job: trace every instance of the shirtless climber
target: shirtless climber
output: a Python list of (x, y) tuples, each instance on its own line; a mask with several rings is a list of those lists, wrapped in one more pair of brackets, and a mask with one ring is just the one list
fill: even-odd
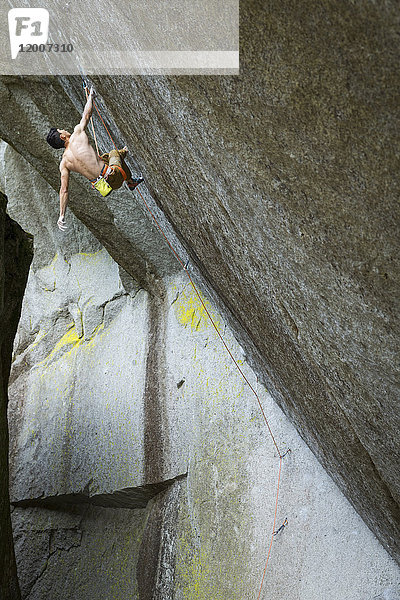
[(60, 230), (66, 230), (65, 213), (69, 198), (68, 193), (70, 171), (76, 172), (86, 177), (99, 192), (104, 196), (112, 191), (120, 188), (125, 180), (130, 190), (132, 190), (143, 181), (143, 178), (132, 178), (131, 173), (124, 160), (127, 152), (126, 147), (121, 150), (114, 149), (109, 153), (98, 156), (89, 143), (85, 130), (93, 111), (94, 90), (91, 88), (80, 122), (74, 129), (72, 134), (65, 130), (52, 128), (47, 136), (47, 142), (55, 149), (65, 148), (59, 169), (61, 174), (60, 201), (60, 214), (57, 224)]

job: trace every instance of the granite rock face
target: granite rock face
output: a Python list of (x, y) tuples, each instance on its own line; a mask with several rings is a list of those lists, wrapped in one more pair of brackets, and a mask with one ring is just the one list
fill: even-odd
[[(258, 394), (281, 450), (293, 450), (284, 460), (277, 523), (288, 517), (289, 525), (276, 539), (262, 594), (284, 600), (323, 598), (327, 600), (358, 600), (360, 595), (379, 595), (396, 600), (400, 582), (399, 570), (337, 488), (259, 381), (221, 314), (204, 298), (208, 315), (181, 268), (168, 261), (159, 245), (160, 262), (154, 262), (154, 285), (147, 291), (117, 264), (83, 224), (70, 215), (68, 235), (56, 230), (57, 194), (36, 171), (30, 170), (32, 190), (21, 199), (20, 182), (29, 169), (25, 159), (3, 144), (0, 181), (9, 198), (8, 212), (35, 235), (35, 256), (29, 276), (14, 351), (10, 381), (11, 477), (12, 518), (19, 577), (24, 600), (40, 600), (46, 597), (77, 600), (110, 598), (143, 600), (192, 599), (242, 600), (257, 595), (265, 562), (266, 546), (272, 529), (279, 461), (254, 397), (225, 351), (210, 321), (209, 314)], [(124, 192), (120, 192), (119, 201), (123, 205)]]
[[(144, 172), (147, 190), (142, 191), (184, 261), (189, 253), (194, 274), (240, 340), (246, 360), (366, 523), (397, 561), (399, 557), (398, 339), (398, 4), (247, 2), (242, 8), (241, 75), (238, 77), (94, 78), (99, 105), (120, 145), (128, 144), (133, 172)], [(143, 489), (168, 495), (178, 485), (194, 489), (189, 473), (193, 464), (201, 470), (198, 446), (208, 455), (205, 464), (214, 463), (200, 441), (194, 452), (187, 450), (200, 375), (192, 373), (192, 394), (184, 412), (165, 398), (185, 393), (189, 375), (181, 371), (187, 356), (198, 357), (202, 343), (190, 355), (192, 340), (179, 340), (175, 310), (184, 286), (180, 270), (144, 209), (141, 197), (124, 192), (103, 199), (87, 190), (81, 177), (72, 177), (68, 244), (57, 230), (58, 155), (42, 141), (50, 125), (72, 129), (84, 104), (79, 77), (0, 79), (3, 111), (0, 134), (27, 162), (9, 150), (3, 179), (17, 201), (20, 181), (36, 180), (23, 200), (33, 204), (26, 212), (16, 203), (16, 218), (38, 240), (26, 313), (36, 314), (36, 330), (27, 319), (21, 323), (13, 384), (15, 393), (15, 502), (67, 496), (111, 501), (115, 493)], [(192, 538), (183, 565), (192, 565), (191, 575), (180, 570), (180, 586), (205, 573), (194, 560), (196, 554), (213, 564), (222, 554)], [(135, 375), (108, 410), (119, 360)], [(44, 471), (20, 475), (18, 454), (39, 456)], [(202, 521), (216, 525), (218, 495), (202, 508)], [(208, 584), (216, 575), (211, 569), (200, 585), (204, 597), (219, 597)], [(85, 419), (86, 410), (94, 406), (90, 394), (105, 400), (96, 418)], [(243, 597), (243, 591), (224, 581), (220, 597)], [(130, 422), (127, 445), (116, 432), (119, 421)], [(224, 428), (224, 417), (209, 432), (210, 439)], [(251, 568), (245, 575), (239, 568), (244, 583), (256, 580)], [(149, 539), (157, 541), (160, 529), (147, 528)], [(93, 448), (105, 459), (95, 470)], [(51, 445), (44, 450), (39, 442), (50, 433)], [(167, 491), (147, 487), (169, 481)], [(248, 481), (257, 481), (255, 458)], [(215, 487), (219, 470), (207, 474)], [(157, 506), (152, 511), (154, 522), (161, 522)], [(201, 422), (200, 432), (207, 431), (208, 419)], [(104, 150), (111, 142), (99, 135)], [(157, 582), (157, 570), (145, 577)]]
[(19, 600), (20, 594), (17, 577), (10, 516), (9, 479), (9, 463), (8, 459), (9, 441), (7, 417), (8, 393), (8, 384), (11, 365), (13, 343), (16, 332), (30, 264), (33, 255), (31, 241), (18, 224), (10, 219), (6, 212), (6, 197), (0, 192), (0, 320), (1, 324), (0, 345), (0, 492), (0, 597), (5, 600)]
[[(153, 195), (177, 229), (200, 269), (255, 345), (254, 359), (270, 390), (332, 476), (382, 542), (399, 560), (399, 381), (396, 356), (399, 350), (399, 197), (399, 112), (396, 98), (399, 81), (398, 3), (390, 2), (380, 9), (376, 4), (352, 3), (346, 9), (338, 2), (300, 4), (246, 2), (241, 12), (242, 40), (241, 77), (209, 78), (98, 79), (95, 83), (124, 138), (133, 148)], [(120, 98), (133, 98), (121, 112)]]

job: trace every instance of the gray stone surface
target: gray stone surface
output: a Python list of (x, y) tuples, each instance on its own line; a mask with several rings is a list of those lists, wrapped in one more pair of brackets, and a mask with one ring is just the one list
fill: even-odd
[[(10, 197), (9, 211), (16, 218), (37, 224), (35, 246), (38, 257), (31, 269), (15, 346), (10, 389), (10, 403), (13, 518), (19, 573), (24, 600), (50, 598), (82, 600), (107, 598), (145, 600), (244, 600), (258, 594), (273, 518), (279, 461), (254, 397), (225, 352), (205, 310), (183, 272), (162, 277), (162, 298), (132, 284), (129, 291), (123, 286), (119, 267), (79, 221), (72, 221), (75, 233), (56, 246), (43, 223), (50, 223), (55, 193), (37, 173), (31, 173), (37, 197), (28, 210), (18, 194), (18, 167), (24, 163), (9, 147), (3, 154), (0, 178)], [(262, 595), (284, 600), (307, 600), (315, 596), (330, 600), (357, 600), (379, 594), (396, 595), (400, 587), (399, 570), (310, 452), (250, 367), (244, 351), (215, 307), (204, 297), (206, 308), (257, 393), (281, 448), (293, 451), (284, 461), (277, 524), (288, 518), (289, 525), (275, 540)]]
[[(11, 483), (11, 497), (14, 502), (71, 495), (82, 501), (93, 496), (93, 503), (102, 504), (140, 506), (161, 489), (160, 480), (169, 480), (186, 473), (186, 463), (178, 458), (169, 462), (168, 469), (163, 471), (162, 455), (156, 454), (151, 461), (144, 451), (146, 436), (153, 440), (154, 448), (161, 450), (157, 432), (141, 401), (150, 377), (146, 377), (148, 344), (158, 326), (153, 321), (153, 297), (137, 285), (128, 292), (123, 287), (118, 266), (87, 230), (71, 218), (68, 241), (54, 233), (54, 221), (50, 235), (48, 231), (54, 213), (48, 199), (56, 194), (38, 174), (30, 174), (34, 192), (29, 204), (21, 203), (18, 192), (20, 176), (27, 170), (27, 163), (9, 148), (4, 153), (3, 188), (10, 194), (9, 212), (34, 233), (37, 255), (31, 271), (15, 348), (10, 390), (13, 400), (14, 427), (11, 451), (14, 467)], [(155, 404), (158, 384), (152, 383), (150, 404)], [(43, 265), (46, 256), (50, 264)], [(155, 339), (155, 349), (161, 342)], [(42, 468), (37, 472), (37, 461)]]
[[(398, 437), (398, 238), (398, 5), (331, 1), (324, 5), (248, 2), (242, 8), (241, 76), (237, 77), (103, 78), (95, 80), (100, 106), (121, 146), (126, 142), (134, 155), (133, 170), (145, 173), (147, 188), (143, 193), (165, 225), (177, 250), (183, 242), (201, 276), (197, 279), (218, 299), (219, 314), (232, 326), (245, 351), (226, 333), (254, 380), (254, 372), (284, 410), (305, 441), (385, 547), (398, 559), (399, 522)], [(83, 493), (91, 479), (92, 493), (111, 494), (122, 488), (169, 480), (187, 473), (187, 515), (184, 500), (179, 511), (182, 529), (176, 532), (182, 548), (176, 551), (176, 598), (243, 598), (244, 590), (254, 590), (265, 552), (266, 506), (271, 506), (275, 465), (250, 397), (234, 379), (231, 366), (201, 327), (200, 311), (187, 297), (179, 314), (183, 292), (179, 269), (136, 195), (121, 192), (104, 200), (88, 191), (80, 177), (72, 177), (69, 238), (53, 228), (57, 216), (58, 156), (42, 142), (50, 124), (72, 128), (83, 105), (80, 78), (62, 77), (53, 79), (1, 79), (0, 92), (3, 109), (0, 133), (29, 162), (29, 168), (10, 150), (3, 179), (13, 192), (19, 222), (39, 239), (31, 285), (35, 319), (22, 321), (17, 356), (35, 357), (29, 368), (16, 358), (14, 375), (15, 407), (27, 398), (36, 400), (15, 413), (16, 454), (21, 451), (28, 476), (15, 478), (21, 496)], [(327, 478), (267, 395), (263, 395), (273, 423), (288, 446), (296, 448), (296, 467), (287, 467), (285, 516), (299, 525), (291, 538), (287, 529), (274, 545), (275, 568), (267, 580), (268, 591), (285, 599), (383, 597), (397, 594), (398, 574)], [(135, 407), (121, 394), (113, 414), (105, 414), (106, 434), (96, 446), (97, 412), (122, 379), (104, 379), (106, 353), (136, 361), (124, 335), (136, 326), (143, 359), (135, 372)], [(39, 203), (34, 186), (21, 198), (20, 181), (31, 181), (32, 168), (50, 184)], [(103, 288), (92, 277), (97, 256), (110, 287), (104, 297), (88, 302), (93, 287)], [(75, 395), (96, 419), (85, 422), (79, 403), (69, 414), (63, 393), (79, 378)], [(56, 472), (48, 471), (51, 450), (29, 438), (30, 424), (41, 440), (49, 431), (55, 444)], [(139, 433), (127, 454), (121, 446), (118, 419), (138, 418), (123, 434)], [(43, 397), (56, 401), (49, 410), (32, 389), (41, 368), (46, 372)], [(58, 390), (50, 371), (57, 364), (64, 377), (64, 387)], [(83, 349), (92, 344), (99, 371), (93, 370)], [(106, 461), (94, 475), (93, 446)], [(73, 278), (88, 279), (81, 299)], [(49, 323), (52, 336), (42, 341), (38, 334)], [(64, 430), (57, 430), (48, 418), (53, 411)], [(69, 351), (75, 357), (73, 377), (67, 364)], [(32, 200), (44, 213), (22, 208)], [(282, 579), (290, 555), (291, 577)], [(174, 226), (178, 241), (154, 200)], [(70, 465), (61, 462), (62, 454), (74, 457)], [(100, 406), (89, 400), (93, 387)], [(84, 269), (82, 253), (92, 253)], [(73, 212), (98, 241), (72, 217)], [(115, 457), (107, 439), (118, 445)], [(120, 335), (124, 352), (115, 350)], [(34, 411), (47, 417), (38, 424)], [(53, 351), (49, 365), (39, 365)], [(134, 384), (124, 379), (124, 393)], [(121, 456), (130, 467), (121, 471)], [(82, 389), (86, 375), (91, 387)], [(50, 274), (56, 268), (56, 287)]]
[(54, 599), (65, 600), (91, 598), (95, 600), (106, 599), (137, 599), (136, 565), (138, 558), (141, 538), (144, 522), (144, 510), (130, 511), (119, 509), (101, 509), (94, 507), (61, 507), (58, 511), (34, 508), (14, 510), (13, 515), (15, 546), (19, 560), (18, 567), (23, 598), (33, 600)]
[[(95, 80), (101, 105), (120, 144), (127, 143), (134, 155), (133, 168), (144, 172), (149, 190), (172, 223), (204, 275), (236, 319), (237, 330), (257, 371), (325, 467), (392, 555), (398, 557), (398, 374), (395, 368), (398, 343), (398, 155), (395, 150), (398, 143), (398, 3), (344, 5), (334, 0), (321, 7), (310, 2), (294, 7), (286, 3), (263, 4), (254, 0), (242, 6), (241, 71), (240, 77), (104, 78)], [(4, 104), (1, 134), (57, 189), (56, 154), (40, 141), (51, 123), (71, 128), (78, 116), (71, 106), (83, 108), (80, 78), (61, 77), (53, 80), (2, 78), (1, 94)], [(111, 196), (108, 201), (83, 195), (80, 177), (75, 179), (71, 202), (72, 211), (96, 234), (114, 259), (145, 288), (160, 297), (164, 293), (159, 277), (175, 267), (167, 259), (156, 257), (162, 247), (151, 226), (145, 237), (135, 225), (143, 214), (136, 196)]]

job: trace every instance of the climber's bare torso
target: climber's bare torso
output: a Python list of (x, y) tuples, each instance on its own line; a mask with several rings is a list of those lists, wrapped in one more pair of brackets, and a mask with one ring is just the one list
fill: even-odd
[[(78, 124), (69, 138), (68, 143), (63, 155), (60, 165), (60, 169), (61, 175), (66, 168), (69, 172), (73, 171), (78, 173), (90, 180), (96, 179), (99, 175), (104, 163), (97, 155), (90, 143), (85, 131), (81, 124)], [(63, 130), (58, 130), (60, 134), (67, 133)]]
[(65, 219), (65, 213), (68, 202), (69, 177), (71, 171), (78, 173), (89, 179), (97, 179), (104, 164), (104, 163), (96, 154), (94, 150), (90, 145), (85, 130), (93, 111), (93, 101), (94, 91), (91, 87), (80, 123), (74, 129), (72, 134), (65, 130), (58, 129), (61, 139), (65, 145), (65, 150), (60, 165), (61, 180), (60, 193), (60, 215), (57, 224), (61, 230), (66, 230)]

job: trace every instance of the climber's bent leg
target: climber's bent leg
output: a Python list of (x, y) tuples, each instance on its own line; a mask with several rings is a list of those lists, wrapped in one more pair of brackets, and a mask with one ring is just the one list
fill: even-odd
[(126, 154), (125, 148), (120, 151), (114, 148), (109, 154), (109, 166), (112, 172), (107, 175), (107, 181), (113, 190), (118, 189), (123, 185), (124, 180), (130, 178), (130, 171), (126, 172), (127, 167), (123, 159)]
[(144, 181), (142, 177), (133, 178), (130, 170), (124, 159), (127, 153), (127, 148), (125, 147), (120, 150), (114, 149), (109, 152), (102, 155), (101, 158), (112, 170), (107, 174), (105, 178), (113, 190), (118, 189), (123, 185), (124, 180), (125, 180), (129, 189), (134, 190), (138, 185)]

